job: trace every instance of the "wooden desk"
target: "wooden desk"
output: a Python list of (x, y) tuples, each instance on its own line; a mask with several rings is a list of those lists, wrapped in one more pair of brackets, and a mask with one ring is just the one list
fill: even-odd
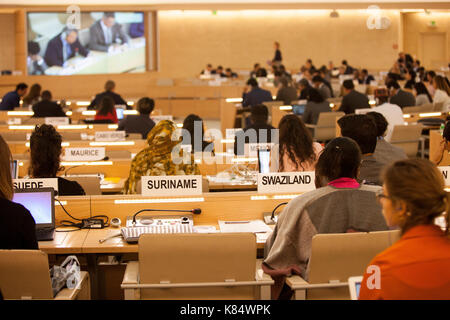
[[(57, 126), (57, 132), (73, 132), (86, 133), (89, 135), (94, 135), (96, 131), (114, 131), (118, 128), (118, 124), (85, 124), (81, 125), (73, 125)], [(35, 125), (0, 125), (0, 133), (5, 132), (25, 132), (30, 133), (35, 130)]]
[(85, 242), (85, 240), (90, 230), (81, 230), (70, 232), (61, 232), (67, 230), (72, 230), (69, 228), (58, 228), (53, 241), (39, 241), (39, 249), (49, 254), (78, 254), (82, 253), (82, 248)]

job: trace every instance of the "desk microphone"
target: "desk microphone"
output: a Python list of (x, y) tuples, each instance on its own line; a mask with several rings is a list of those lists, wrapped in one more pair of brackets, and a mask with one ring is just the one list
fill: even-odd
[[(75, 165), (77, 166), (73, 166), (69, 167), (66, 171), (65, 169), (64, 176), (67, 176), (67, 173), (72, 169), (83, 166), (84, 165)], [(107, 161), (110, 159), (108, 158), (110, 157), (106, 156), (102, 159), (98, 161)]]
[(136, 216), (141, 213), (144, 212), (186, 212), (195, 214), (199, 214), (201, 213), (201, 209), (199, 208), (195, 208), (197, 209), (185, 210), (179, 210), (161, 209), (144, 209), (137, 212), (133, 215), (133, 222), (132, 220), (133, 226), (136, 224)]
[(278, 209), (280, 206), (288, 204), (288, 202), (284, 202), (282, 203), (281, 203), (274, 208), (271, 215), (271, 220), (275, 222), (275, 215), (274, 217), (276, 209)]

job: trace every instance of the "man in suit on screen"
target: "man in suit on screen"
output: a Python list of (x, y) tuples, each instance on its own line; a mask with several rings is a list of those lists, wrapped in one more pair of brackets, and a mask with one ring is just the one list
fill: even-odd
[(98, 51), (106, 52), (111, 51), (114, 45), (125, 44), (129, 43), (129, 39), (128, 35), (124, 32), (121, 24), (115, 22), (115, 13), (111, 12), (105, 12), (102, 18), (93, 24), (90, 28), (90, 40), (89, 45), (90, 49)]
[(63, 31), (48, 42), (47, 48), (45, 52), (44, 58), (45, 62), (49, 67), (54, 66), (59, 66), (63, 67), (66, 61), (71, 58), (75, 56), (77, 53), (85, 57), (89, 54), (89, 50), (88, 50), (82, 46), (78, 38), (78, 30), (65, 27)]

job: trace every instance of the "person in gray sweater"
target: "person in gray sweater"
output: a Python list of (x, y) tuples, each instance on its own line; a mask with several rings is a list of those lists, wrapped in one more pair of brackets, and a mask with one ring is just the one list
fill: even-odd
[(384, 139), (388, 125), (388, 123), (384, 116), (380, 113), (376, 112), (370, 112), (365, 115), (371, 118), (374, 122), (376, 126), (377, 130), (377, 142), (375, 151), (374, 156), (377, 161), (381, 163), (385, 166), (390, 164), (398, 160), (403, 160), (408, 158), (404, 150), (391, 144)]
[(275, 279), (275, 285), (272, 292), (272, 299), (283, 298), (289, 298), (289, 292), (283, 291), (285, 276), (292, 274), (297, 274), (307, 281), (308, 277), (308, 265), (311, 252), (312, 237), (320, 233), (342, 233), (358, 231), (364, 232), (389, 230), (379, 204), (376, 199), (376, 192), (382, 188), (373, 186), (363, 185), (357, 182), (358, 173), (361, 161), (361, 152), (356, 142), (349, 138), (341, 137), (332, 140), (325, 148), (319, 158), (316, 168), (316, 185), (317, 189), (303, 194), (290, 201), (283, 211), (279, 214), (277, 223), (265, 246), (265, 258), (261, 268)]

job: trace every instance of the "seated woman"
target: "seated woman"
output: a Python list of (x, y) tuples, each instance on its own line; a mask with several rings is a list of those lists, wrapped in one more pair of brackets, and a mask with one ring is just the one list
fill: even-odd
[(450, 151), (450, 121), (447, 121), (444, 128), (441, 141), (440, 140), (439, 147), (434, 154), (430, 154), (430, 158), (428, 159), (434, 163), (439, 166), (445, 166), (449, 165), (448, 160), (444, 160), (444, 151)]
[[(387, 299), (404, 300), (409, 299), (420, 300), (424, 299), (441, 300), (450, 300), (450, 240), (449, 235), (450, 215), (450, 194), (444, 191), (445, 186), (443, 176), (434, 164), (424, 159), (409, 159), (395, 162), (385, 170), (382, 193), (378, 194), (387, 223), (391, 227), (400, 227), (402, 236), (400, 240), (377, 256), (371, 261), (362, 281), (359, 298), (364, 300)], [(440, 216), (445, 212), (443, 226), (444, 231), (434, 223), (436, 218)]]
[(446, 78), (443, 77), (443, 76), (437, 75), (432, 79), (432, 84), (435, 90), (433, 101), (435, 105), (437, 103), (441, 103), (443, 104), (442, 109), (442, 111), (446, 112), (450, 111), (450, 87), (447, 82)]
[[(173, 122), (168, 120), (163, 120), (158, 123), (149, 133), (147, 137), (148, 147), (139, 152), (134, 158), (131, 164), (130, 174), (124, 186), (124, 194), (136, 194), (139, 186), (142, 176), (181, 175), (199, 175), (200, 171), (194, 161), (193, 156), (190, 157), (190, 164), (181, 163), (176, 164), (172, 158), (174, 149), (182, 140), (172, 141), (172, 134), (175, 132), (176, 128)], [(182, 149), (180, 148), (178, 155), (184, 159)]]
[(106, 96), (101, 100), (100, 105), (96, 113), (94, 120), (95, 122), (112, 123), (118, 123), (118, 120), (115, 108), (115, 103), (113, 99), (110, 97)]
[(11, 201), (14, 193), (11, 172), (11, 165), (12, 157), (8, 145), (0, 135), (0, 223), (0, 249), (22, 249), (31, 250), (38, 249), (38, 243), (36, 237), (36, 233), (35, 220), (27, 209), (21, 205)]
[(62, 196), (85, 195), (83, 188), (76, 182), (67, 180), (61, 177), (57, 177), (57, 173), (61, 170), (60, 165), (60, 158), (62, 150), (61, 145), (62, 139), (61, 135), (57, 132), (53, 126), (44, 124), (36, 127), (30, 138), (30, 161), (29, 174), (31, 178), (58, 178), (58, 195)]
[(286, 115), (281, 120), (279, 124), (279, 144), (274, 146), (271, 153), (271, 172), (284, 172), (307, 171), (314, 171), (316, 163), (323, 148), (319, 143), (313, 141), (311, 134), (299, 117), (295, 115)]
[(185, 119), (183, 123), (183, 129), (186, 130), (186, 134), (189, 133), (189, 136), (186, 136), (183, 140), (182, 145), (191, 145), (191, 152), (213, 152), (214, 147), (212, 143), (204, 140), (204, 132), (205, 132), (203, 120), (199, 116), (194, 114), (189, 114)]
[(433, 100), (426, 87), (423, 82), (419, 82), (414, 84), (414, 92), (416, 99), (416, 106), (420, 106), (426, 104), (432, 103), (434, 101)]
[(311, 245), (313, 236), (320, 233), (344, 233), (354, 231), (365, 232), (387, 230), (387, 224), (381, 212), (381, 208), (376, 199), (376, 191), (381, 189), (379, 187), (360, 185), (357, 181), (359, 168), (361, 163), (361, 152), (356, 142), (349, 138), (341, 137), (332, 140), (324, 149), (320, 156), (316, 166), (316, 190), (311, 191), (292, 199), (278, 217), (277, 223), (272, 234), (267, 240), (265, 250), (266, 256), (262, 266), (265, 273), (273, 276), (276, 282), (271, 298), (278, 298), (284, 282), (284, 277), (290, 274), (298, 274), (308, 281), (307, 267), (311, 252)]

